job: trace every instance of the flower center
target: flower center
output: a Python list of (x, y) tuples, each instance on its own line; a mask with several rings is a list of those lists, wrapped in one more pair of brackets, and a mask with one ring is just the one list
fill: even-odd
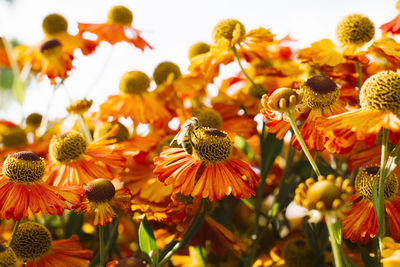
[(302, 86), (301, 91), (303, 95), (303, 100), (306, 105), (311, 108), (321, 108), (330, 106), (338, 100), (340, 93), (340, 91), (336, 84), (328, 77), (319, 75), (317, 75), (307, 80), (305, 84)]
[(285, 261), (285, 266), (296, 267), (309, 266), (313, 266), (316, 264), (317, 258), (316, 256), (309, 246), (307, 242), (304, 238), (296, 238), (288, 241), (283, 248), (282, 255)]
[(5, 161), (4, 160), (3, 171), (4, 175), (8, 177), (11, 181), (19, 183), (34, 183), (40, 180), (43, 176), (46, 168), (45, 163), (43, 158), (40, 158), (35, 154), (31, 152), (23, 151), (21, 152), (15, 153), (12, 155), (8, 155)]
[(123, 6), (115, 6), (111, 8), (108, 13), (108, 22), (114, 24), (120, 24), (124, 26), (130, 26), (132, 23), (133, 19), (133, 15), (131, 11), (127, 8)]
[(372, 109), (382, 111), (389, 111), (397, 115), (400, 115), (400, 76), (398, 73), (391, 71), (382, 71), (378, 73), (373, 75), (366, 80), (363, 85), (360, 92), (360, 104), (362, 108), (368, 109)]
[(45, 42), (41, 44), (40, 49), (39, 49), (42, 54), (46, 56), (53, 55), (59, 53), (61, 50), (62, 45), (59, 41), (55, 39), (50, 39), (52, 40), (45, 41)]
[(189, 59), (191, 59), (196, 56), (199, 55), (206, 53), (210, 51), (210, 45), (206, 43), (202, 42), (200, 42), (193, 44), (189, 49), (188, 55)]
[(337, 38), (341, 43), (346, 45), (350, 44), (357, 45), (362, 45), (370, 41), (374, 37), (375, 31), (374, 25), (369, 18), (359, 14), (351, 14), (346, 16), (341, 20), (337, 26), (336, 33)]
[(149, 88), (150, 84), (150, 79), (144, 72), (138, 71), (132, 71), (126, 73), (121, 77), (119, 85), (120, 91), (120, 92), (128, 94), (139, 94), (145, 92)]
[(86, 99), (72, 101), (66, 108), (67, 112), (70, 114), (82, 114), (88, 111), (91, 106), (92, 106), (93, 102), (93, 100), (88, 100), (85, 98)]
[(69, 131), (71, 132), (64, 133), (56, 137), (53, 137), (50, 143), (49, 149), (49, 153), (52, 159), (64, 164), (77, 160), (81, 157), (86, 150), (88, 143), (84, 136), (78, 132), (74, 131)]
[(181, 77), (181, 72), (179, 66), (172, 62), (167, 61), (159, 64), (158, 65), (155, 69), (153, 73), (153, 78), (157, 85), (160, 85), (168, 80), (171, 75), (173, 75), (172, 80), (175, 80)]
[(340, 195), (341, 193), (338, 187), (333, 183), (324, 179), (313, 184), (308, 190), (307, 194), (307, 198), (310, 202), (310, 203), (314, 205), (321, 201), (325, 204), (324, 205), (327, 209), (331, 209), (332, 208), (332, 204), (335, 199), (340, 199)]
[(11, 248), (6, 246), (2, 244), (0, 244), (0, 266), (9, 267), (16, 267), (17, 265), (17, 258), (14, 252)]
[(204, 127), (213, 128), (217, 129), (221, 127), (223, 121), (221, 115), (216, 111), (212, 109), (206, 108), (201, 108), (198, 112), (194, 113), (194, 117), (197, 117), (200, 126)]
[(109, 201), (114, 197), (115, 193), (115, 188), (111, 181), (104, 179), (100, 178), (92, 181), (88, 184), (86, 188), (86, 192), (85, 192), (87, 197), (90, 202), (102, 202)]
[(26, 119), (26, 123), (27, 127), (29, 127), (35, 129), (39, 127), (41, 123), (42, 119), (42, 115), (38, 113), (31, 113)]
[(220, 131), (216, 129), (210, 128), (199, 128), (199, 130), (196, 130), (192, 137), (193, 144), (195, 145), (194, 154), (199, 160), (206, 164), (212, 164), (224, 161), (230, 157), (232, 148), (231, 141), (225, 132)]
[(214, 42), (214, 43), (218, 43), (218, 41), (222, 38), (226, 39), (230, 41), (234, 38), (233, 34), (237, 26), (235, 25), (239, 25), (240, 29), (240, 36), (242, 37), (245, 33), (245, 28), (243, 24), (239, 21), (235, 19), (227, 18), (229, 19), (224, 19), (219, 22), (216, 26), (214, 26), (212, 33), (212, 38)]
[(27, 223), (20, 224), (17, 230), (11, 247), (14, 251), (17, 257), (25, 261), (32, 261), (36, 260), (45, 255), (50, 251), (52, 239), (51, 233), (49, 231), (46, 227), (38, 223), (30, 222), (25, 222)]
[(129, 131), (124, 125), (119, 122), (103, 122), (97, 126), (96, 127), (94, 131), (94, 138), (95, 140), (100, 138), (108, 134), (112, 129), (115, 125), (118, 125), (118, 132), (113, 136), (108, 137), (108, 139), (116, 139), (118, 143), (122, 142), (129, 138)]
[(251, 96), (257, 99), (261, 99), (264, 94), (266, 94), (266, 91), (263, 85), (258, 83), (257, 82), (254, 86), (253, 84), (249, 87), (248, 94)]
[[(375, 179), (377, 179), (378, 187), (379, 189), (379, 185), (380, 167), (378, 166), (373, 166), (371, 167), (367, 167), (361, 170), (357, 175), (355, 179), (355, 186), (356, 190), (365, 200), (372, 201), (372, 189)], [(384, 199), (389, 200), (393, 198), (397, 195), (398, 187), (398, 181), (396, 176), (393, 172), (389, 177), (386, 178), (384, 192)]]
[(301, 98), (297, 93), (296, 91), (290, 88), (284, 87), (277, 89), (269, 96), (266, 95), (268, 94), (263, 94), (261, 102), (264, 108), (268, 110), (271, 110), (280, 112), (284, 112), (295, 107), (298, 103), (300, 103)]
[(51, 14), (47, 16), (43, 20), (42, 24), (42, 28), (45, 34), (47, 35), (51, 35), (60, 33), (67, 32), (68, 24), (67, 20), (61, 15), (59, 14)]
[(8, 126), (10, 127), (3, 125), (0, 124), (0, 143), (2, 143), (3, 144), (5, 148), (17, 148), (26, 144), (27, 144), (27, 139), (26, 132), (18, 126)]

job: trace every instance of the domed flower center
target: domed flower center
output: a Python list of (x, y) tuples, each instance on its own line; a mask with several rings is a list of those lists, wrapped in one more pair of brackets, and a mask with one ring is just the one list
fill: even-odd
[(127, 8), (123, 6), (115, 6), (111, 8), (108, 13), (108, 22), (114, 24), (120, 24), (124, 26), (131, 26), (133, 19), (133, 15), (131, 11)]
[(285, 266), (295, 267), (299, 266), (313, 266), (317, 263), (317, 258), (315, 254), (309, 246), (307, 242), (304, 238), (296, 238), (288, 241), (285, 245), (282, 250), (282, 255), (285, 261)]
[(262, 84), (260, 84), (256, 83), (254, 86), (253, 84), (249, 87), (248, 94), (251, 96), (257, 99), (261, 99), (263, 95), (267, 93), (267, 92)]
[(55, 39), (51, 39), (51, 40), (46, 41), (43, 43), (41, 45), (39, 49), (42, 54), (46, 56), (48, 56), (56, 54), (62, 51), (61, 50), (62, 45), (59, 41)]
[(369, 18), (359, 14), (352, 14), (345, 17), (341, 20), (337, 26), (336, 33), (337, 38), (342, 44), (349, 45), (362, 45), (370, 41), (374, 37), (375, 31), (374, 25)]
[(382, 111), (389, 111), (397, 115), (400, 115), (400, 76), (397, 72), (389, 71), (382, 71), (378, 73), (373, 75), (366, 80), (363, 85), (360, 92), (360, 104), (362, 108), (366, 109), (370, 109)]
[(145, 92), (149, 88), (150, 84), (150, 79), (144, 72), (138, 71), (132, 71), (126, 73), (121, 77), (119, 85), (120, 91), (121, 92), (127, 94), (139, 94)]
[(13, 250), (9, 247), (3, 244), (0, 244), (0, 266), (9, 267), (17, 267), (17, 258)]
[(27, 144), (27, 136), (25, 131), (18, 126), (9, 126), (1, 125), (0, 123), (0, 143), (2, 143), (3, 144), (5, 148), (17, 148), (26, 144)]
[(285, 87), (281, 87), (283, 88), (276, 89), (269, 97), (267, 94), (263, 94), (261, 102), (264, 108), (268, 110), (276, 111), (280, 112), (284, 112), (295, 107), (298, 103), (300, 103), (301, 98), (300, 97), (295, 90)]
[(201, 108), (199, 111), (194, 113), (194, 116), (197, 117), (200, 126), (204, 127), (213, 128), (217, 129), (221, 127), (223, 121), (221, 115), (216, 111), (212, 109), (206, 108)]
[(321, 201), (327, 209), (331, 209), (332, 207), (333, 201), (336, 199), (340, 199), (341, 194), (340, 190), (333, 182), (325, 180), (321, 180), (313, 184), (308, 190), (307, 194), (307, 198), (310, 202), (313, 206), (314, 205)]
[(5, 161), (4, 160), (3, 171), (4, 175), (14, 182), (21, 183), (34, 183), (40, 180), (43, 176), (46, 168), (45, 163), (43, 158), (39, 158), (35, 153), (23, 151), (21, 152), (15, 153), (12, 155), (8, 155)]
[(338, 100), (340, 93), (340, 91), (336, 84), (330, 78), (325, 76), (317, 75), (307, 80), (305, 84), (302, 86), (301, 91), (303, 95), (303, 100), (306, 105), (311, 108), (321, 108), (330, 106)]
[(48, 35), (52, 35), (67, 32), (68, 24), (67, 20), (61, 15), (59, 14), (51, 14), (47, 16), (43, 20), (42, 24), (42, 28), (45, 34)]
[(45, 255), (50, 251), (52, 239), (51, 233), (49, 231), (46, 227), (38, 223), (30, 222), (25, 222), (27, 223), (20, 224), (17, 230), (11, 247), (14, 251), (17, 257), (22, 260), (27, 261), (32, 261), (36, 260)]
[(95, 140), (100, 138), (106, 135), (112, 130), (115, 125), (118, 125), (118, 131), (115, 135), (108, 138), (109, 139), (116, 139), (117, 143), (119, 143), (124, 141), (129, 138), (129, 130), (122, 124), (118, 122), (103, 122), (97, 126), (96, 127), (94, 131), (94, 138)]
[(42, 115), (38, 113), (31, 113), (26, 119), (26, 123), (27, 127), (29, 127), (35, 129), (39, 127), (41, 123), (42, 119)]
[[(372, 190), (375, 179), (377, 179), (378, 186), (379, 188), (380, 166), (371, 166), (373, 167), (368, 167), (361, 170), (357, 175), (355, 179), (355, 186), (356, 190), (365, 200), (372, 201)], [(396, 175), (392, 173), (389, 177), (386, 178), (384, 192), (384, 199), (389, 200), (395, 197), (397, 193), (398, 189), (398, 181)]]
[(231, 153), (232, 146), (230, 138), (228, 137), (226, 133), (212, 128), (199, 128), (192, 136), (192, 140), (195, 147), (193, 153), (199, 160), (206, 164), (212, 164), (225, 161), (230, 157)]
[(53, 137), (50, 143), (49, 149), (49, 153), (52, 159), (57, 161), (63, 164), (68, 163), (80, 159), (86, 150), (88, 143), (84, 136), (78, 132), (74, 131), (69, 131), (71, 132), (64, 133), (56, 137)]
[(210, 51), (210, 45), (206, 43), (202, 42), (200, 42), (193, 44), (189, 49), (188, 55), (189, 59), (191, 59), (196, 56), (199, 55), (206, 53)]
[(67, 112), (70, 114), (82, 114), (88, 111), (91, 106), (92, 106), (93, 102), (93, 100), (88, 100), (85, 98), (86, 99), (72, 101), (66, 108)]
[(153, 78), (157, 85), (160, 85), (170, 79), (175, 80), (181, 77), (181, 72), (179, 66), (172, 62), (167, 61), (159, 64), (158, 65), (155, 69), (153, 73)]
[(245, 33), (245, 28), (243, 24), (239, 21), (235, 19), (227, 18), (229, 19), (224, 19), (220, 21), (217, 25), (214, 26), (212, 33), (212, 38), (214, 42), (214, 43), (218, 43), (218, 41), (222, 38), (226, 39), (230, 41), (234, 38), (234, 33), (237, 27), (240, 27), (240, 37), (242, 37)]
[(104, 179), (100, 178), (92, 181), (87, 185), (86, 190), (86, 195), (89, 201), (92, 202), (102, 202), (109, 201), (114, 197), (115, 193), (115, 188), (111, 181)]

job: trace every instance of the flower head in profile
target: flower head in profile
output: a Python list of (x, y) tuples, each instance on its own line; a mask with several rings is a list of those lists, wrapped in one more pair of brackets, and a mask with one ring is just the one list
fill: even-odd
[(80, 23), (78, 24), (79, 32), (81, 35), (85, 32), (89, 32), (97, 35), (97, 42), (105, 41), (111, 44), (124, 41), (132, 44), (136, 47), (143, 51), (146, 48), (153, 49), (140, 35), (140, 31), (132, 27), (133, 15), (131, 11), (127, 8), (123, 6), (114, 6), (109, 10), (108, 15), (107, 22), (100, 24), (92, 24)]
[(254, 188), (258, 182), (259, 178), (251, 168), (244, 162), (231, 157), (232, 144), (230, 139), (226, 133), (212, 128), (205, 128), (201, 127), (193, 132), (191, 136), (192, 154), (188, 154), (184, 149), (178, 148), (170, 148), (163, 151), (160, 155), (154, 159), (155, 165), (154, 173), (158, 176), (158, 179), (168, 185), (173, 184), (173, 193), (180, 193), (185, 196), (190, 195), (196, 198), (207, 198), (213, 202), (220, 200), (227, 195), (232, 195), (237, 198), (247, 198), (254, 194)]
[(66, 267), (73, 265), (73, 266), (82, 267), (88, 266), (93, 255), (92, 251), (83, 249), (78, 240), (78, 238), (75, 234), (70, 239), (53, 241), (50, 231), (44, 226), (38, 223), (32, 222), (27, 222), (19, 225), (16, 232), (15, 237), (11, 246), (19, 261), (26, 262), (26, 266), (33, 267), (38, 266), (49, 267), (53, 266)]
[[(342, 220), (344, 237), (355, 243), (358, 242), (362, 244), (366, 244), (378, 234), (378, 225), (372, 201), (372, 193), (374, 181), (377, 181), (379, 187), (379, 177), (380, 175), (378, 166), (369, 166), (360, 170), (355, 179), (355, 192), (349, 200), (352, 204), (351, 209), (346, 213), (347, 217)], [(400, 203), (398, 178), (393, 172), (385, 181), (384, 195), (385, 207), (385, 212), (387, 216), (388, 230), (391, 236), (395, 241), (400, 241), (400, 224), (398, 220), (400, 213), (399, 207)]]
[(65, 209), (69, 210), (70, 206), (66, 203), (76, 204), (81, 201), (83, 194), (83, 189), (76, 186), (59, 187), (49, 185), (42, 181), (46, 168), (44, 159), (31, 152), (22, 151), (8, 156), (5, 161), (2, 168), (2, 172), (0, 176), (0, 218), (19, 220), (23, 217), (28, 218), (28, 211), (35, 213), (49, 214), (53, 215), (57, 213), (60, 217)]
[[(112, 145), (115, 143), (115, 139), (107, 140), (108, 134), (94, 141), (93, 143), (89, 143), (81, 133), (72, 130), (53, 137), (50, 143), (49, 150), (49, 155), (51, 159), (49, 166), (49, 173), (46, 179), (48, 183), (55, 185), (80, 185), (87, 184), (92, 180), (101, 177), (109, 179), (114, 179), (113, 169), (122, 168), (126, 160), (123, 157), (114, 153)], [(115, 130), (109, 134), (114, 134)]]
[(0, 266), (9, 267), (17, 267), (17, 258), (14, 252), (11, 248), (4, 244), (0, 244)]

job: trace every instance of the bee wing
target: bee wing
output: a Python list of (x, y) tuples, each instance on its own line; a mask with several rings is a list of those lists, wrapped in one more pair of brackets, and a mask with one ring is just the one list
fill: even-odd
[(174, 141), (177, 141), (178, 145), (180, 145), (182, 143), (185, 133), (186, 132), (181, 129), (173, 139), (170, 144), (170, 146), (172, 145)]

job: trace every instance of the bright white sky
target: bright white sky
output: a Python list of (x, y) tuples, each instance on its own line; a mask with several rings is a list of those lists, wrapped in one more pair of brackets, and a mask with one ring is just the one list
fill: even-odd
[[(352, 13), (360, 13), (369, 17), (375, 24), (377, 31), (376, 36), (380, 35), (379, 26), (395, 17), (397, 13), (395, 6), (396, 0), (251, 0), (204, 0), (200, 1), (186, 0), (127, 0), (123, 1), (99, 0), (14, 0), (14, 4), (10, 4), (4, 0), (0, 0), (0, 34), (9, 38), (16, 38), (24, 44), (33, 44), (38, 42), (44, 37), (41, 28), (42, 18), (51, 13), (61, 13), (69, 22), (69, 33), (77, 33), (76, 22), (101, 23), (105, 21), (109, 8), (115, 5), (123, 5), (132, 10), (134, 17), (133, 26), (143, 31), (143, 37), (156, 49), (143, 52), (132, 46), (122, 43), (117, 44), (112, 50), (112, 56), (105, 67), (103, 74), (99, 77), (112, 46), (103, 42), (94, 54), (74, 61), (75, 69), (65, 83), (72, 99), (79, 99), (86, 96), (95, 100), (94, 106), (100, 104), (110, 95), (118, 92), (118, 80), (124, 72), (135, 70), (145, 71), (151, 78), (153, 70), (158, 63), (166, 60), (176, 62), (181, 68), (182, 72), (186, 74), (188, 64), (187, 51), (190, 46), (199, 41), (210, 42), (212, 28), (222, 18), (236, 18), (244, 24), (247, 30), (263, 27), (268, 28), (280, 38), (288, 34), (297, 41), (295, 47), (305, 47), (317, 40), (328, 38), (335, 41), (334, 36), (336, 25), (342, 16)], [(50, 87), (47, 80), (40, 84), (32, 83), (28, 90), (23, 108), (14, 103), (6, 110), (0, 110), (0, 118), (19, 122), (21, 115), (27, 116), (31, 112), (43, 113), (50, 98)], [(63, 88), (59, 88), (54, 97), (50, 113), (52, 118), (66, 115), (65, 108), (69, 101)], [(99, 78), (94, 89), (88, 94), (88, 88)]]

